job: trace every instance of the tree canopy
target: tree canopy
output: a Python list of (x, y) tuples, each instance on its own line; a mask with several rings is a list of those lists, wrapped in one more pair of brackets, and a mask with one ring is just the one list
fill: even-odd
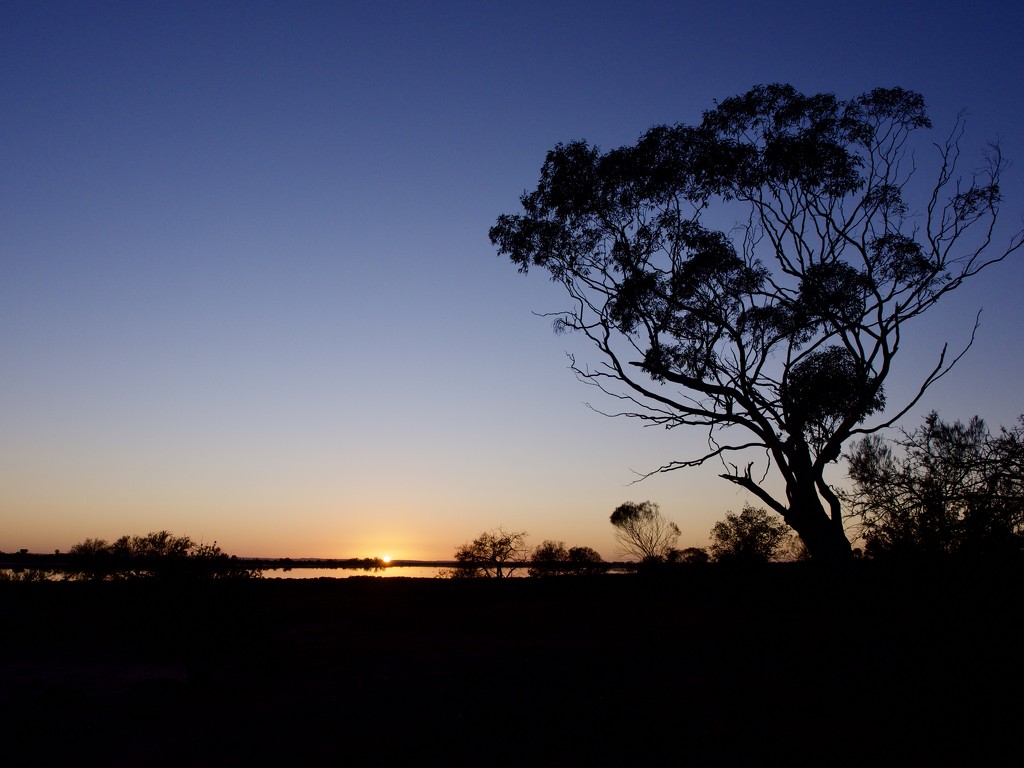
[(933, 411), (921, 426), (889, 443), (876, 434), (855, 442), (848, 456), (852, 487), (845, 495), (851, 514), (859, 522), (867, 553), (874, 557), (929, 557), (960, 556), (991, 559), (1021, 556), (1024, 546), (1024, 415), (1016, 425), (993, 434), (979, 417), (947, 424)]
[[(804, 95), (788, 85), (764, 85), (714, 105), (698, 124), (651, 127), (635, 144), (604, 152), (582, 140), (558, 145), (547, 154), (536, 189), (521, 195), (522, 213), (501, 215), (490, 231), (491, 242), (523, 272), (541, 267), (568, 292), (569, 308), (555, 316), (556, 330), (582, 333), (600, 351), (597, 365), (571, 360), (577, 376), (622, 406), (608, 413), (666, 427), (695, 426), (708, 433), (707, 452), (666, 462), (655, 473), (720, 461), (722, 477), (746, 489), (795, 528), (814, 557), (843, 558), (850, 556), (840, 499), (825, 479), (826, 466), (840, 459), (845, 442), (895, 424), (967, 351), (937, 349), (932, 367), (921, 372), (917, 392), (888, 410), (884, 386), (903, 342), (905, 327), (971, 278), (1021, 248), (1021, 231), (997, 242), (1001, 176), (1007, 166), (995, 144), (984, 155), (984, 168), (968, 178), (959, 178), (961, 122), (937, 146), (932, 178), (923, 194), (914, 176), (919, 163), (911, 139), (931, 125), (921, 95), (901, 88), (879, 88), (847, 101), (828, 93)], [(772, 469), (782, 478), (781, 493), (765, 482)]]

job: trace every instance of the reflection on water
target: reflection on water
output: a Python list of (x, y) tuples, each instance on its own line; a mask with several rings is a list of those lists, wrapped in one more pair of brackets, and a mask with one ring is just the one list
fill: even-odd
[(328, 568), (270, 568), (262, 570), (264, 578), (304, 579), (327, 578), (380, 577), (436, 578), (444, 568), (433, 566), (389, 566), (378, 569)]
[[(440, 566), (390, 566), (376, 569), (346, 568), (309, 568), (301, 567), (279, 568), (257, 568), (265, 579), (315, 579), (322, 578), (341, 579), (354, 577), (371, 578), (439, 578), (447, 568)], [(64, 581), (68, 575), (59, 570), (20, 569), (0, 568), (0, 581), (14, 580), (37, 581), (45, 580)], [(518, 569), (511, 575), (515, 577), (527, 576), (527, 568)]]
[[(281, 568), (267, 568), (259, 569), (264, 578), (299, 579), (312, 579), (323, 578), (342, 579), (352, 577), (378, 577), (437, 578), (444, 569), (438, 566), (391, 566), (377, 569), (339, 568), (305, 568), (301, 567)], [(22, 569), (0, 568), (0, 581), (14, 580), (23, 581), (62, 581), (67, 579), (67, 574), (59, 570)]]
[[(354, 577), (371, 578), (440, 578), (443, 571), (450, 570), (451, 566), (410, 566), (393, 565), (377, 569), (295, 567), (257, 568), (265, 579), (316, 579), (320, 578), (341, 579)], [(62, 570), (51, 570), (0, 568), (0, 581), (13, 580), (36, 581), (40, 580), (63, 581), (68, 577)], [(509, 576), (516, 578), (529, 576), (527, 567), (516, 568)], [(608, 573), (622, 573), (625, 569), (612, 566)]]
[(0, 568), (0, 581), (60, 581), (65, 579), (65, 574), (61, 571), (48, 569), (28, 568)]

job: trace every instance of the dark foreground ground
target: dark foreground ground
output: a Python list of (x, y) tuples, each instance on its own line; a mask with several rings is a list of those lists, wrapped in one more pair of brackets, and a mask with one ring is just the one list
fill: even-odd
[(858, 567), (843, 574), (781, 565), (750, 573), (696, 568), (668, 578), (609, 576), (586, 579), (453, 581), (358, 578), (348, 580), (216, 582), (189, 587), (142, 583), (0, 583), (0, 760), (8, 764), (140, 766), (417, 764), (422, 765), (696, 765), (1020, 765), (1024, 757), (1024, 646), (1021, 571), (975, 572), (925, 569), (896, 573)]

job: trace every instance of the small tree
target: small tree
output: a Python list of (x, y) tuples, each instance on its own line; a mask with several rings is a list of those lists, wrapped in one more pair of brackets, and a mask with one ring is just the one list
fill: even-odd
[(724, 520), (717, 522), (711, 530), (711, 554), (716, 562), (765, 563), (774, 558), (789, 536), (789, 530), (783, 521), (762, 508), (758, 508), (746, 504), (739, 515), (728, 511)]
[(522, 565), (525, 560), (526, 551), (525, 546), (526, 532), (509, 532), (499, 527), (491, 531), (484, 532), (474, 540), (457, 548), (455, 558), (461, 565), (456, 576), (477, 576), (501, 578), (510, 576), (514, 570)]
[(570, 547), (568, 554), (567, 568), (573, 575), (591, 575), (605, 572), (605, 564), (600, 554), (590, 547), (582, 546), (580, 547)]
[(531, 558), (532, 563), (529, 569), (530, 576), (535, 577), (562, 575), (565, 571), (565, 564), (569, 557), (569, 552), (563, 541), (546, 540), (535, 548)]
[(681, 532), (677, 525), (663, 516), (658, 505), (649, 501), (639, 502), (625, 502), (615, 509), (610, 518), (610, 522), (615, 528), (615, 536), (624, 555), (634, 557), (643, 562), (663, 562), (673, 550)]

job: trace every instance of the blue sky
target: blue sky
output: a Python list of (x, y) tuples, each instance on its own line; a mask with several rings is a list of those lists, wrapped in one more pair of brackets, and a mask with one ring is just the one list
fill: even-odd
[[(0, 353), (0, 550), (65, 548), (82, 539), (169, 528), (245, 555), (447, 557), (454, 546), (497, 524), (616, 555), (607, 516), (623, 500), (653, 499), (683, 530), (683, 544), (703, 545), (713, 522), (748, 499), (708, 468), (629, 484), (634, 474), (701, 449), (701, 435), (655, 432), (597, 416), (583, 405), (592, 395), (568, 371), (565, 353), (590, 354), (580, 339), (556, 335), (537, 313), (561, 308), (562, 295), (539, 274), (524, 278), (494, 254), (486, 231), (535, 181), (546, 151), (559, 142), (585, 138), (607, 148), (632, 142), (653, 123), (694, 122), (713, 102), (768, 81), (851, 97), (876, 86), (900, 85), (924, 93), (940, 141), (961, 109), (969, 110), (964, 168), (971, 169), (985, 140), (1001, 137), (1006, 155), (1019, 162), (1006, 179), (1003, 234), (1020, 225), (1024, 204), (1021, 6), (994, 2), (962, 3), (505, 3), (9, 2), (0, 11)], [(889, 389), (891, 403), (935, 357), (943, 340), (965, 343), (975, 311), (984, 306), (978, 341), (960, 368), (939, 384), (904, 423), (913, 427), (931, 407), (950, 419), (982, 414), (994, 427), (1022, 413), (1018, 307), (1024, 273), (1020, 258), (984, 274), (919, 326)]]

